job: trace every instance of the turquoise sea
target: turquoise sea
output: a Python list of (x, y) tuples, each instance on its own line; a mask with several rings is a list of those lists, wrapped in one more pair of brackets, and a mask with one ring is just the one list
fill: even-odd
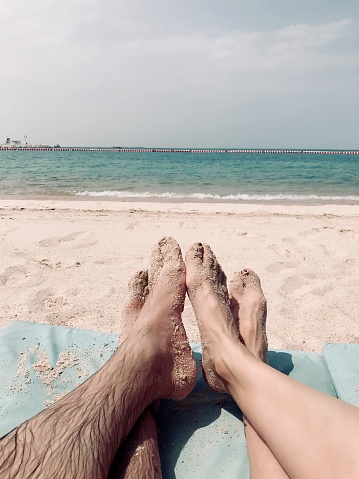
[(174, 201), (279, 202), (335, 202), (354, 203), (359, 202), (359, 155), (294, 153), (213, 153), (143, 152), (137, 153), (109, 151), (0, 151), (0, 195), (53, 196), (98, 198), (163, 200)]

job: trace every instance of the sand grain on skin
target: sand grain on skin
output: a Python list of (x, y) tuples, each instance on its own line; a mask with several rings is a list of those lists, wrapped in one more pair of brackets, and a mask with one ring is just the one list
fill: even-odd
[(240, 272), (236, 272), (233, 277), (230, 284), (230, 303), (231, 309), (234, 319), (238, 326), (241, 340), (254, 355), (266, 363), (267, 359), (268, 344), (266, 330), (267, 306), (267, 302), (263, 293), (259, 276), (253, 271), (249, 269), (245, 269)]
[(127, 337), (137, 317), (140, 312), (149, 292), (148, 283), (148, 270), (140, 270), (133, 275), (130, 279), (127, 286), (126, 294), (122, 308), (121, 315), (119, 339), (119, 345)]
[(211, 388), (219, 392), (227, 392), (226, 388), (215, 372), (212, 361), (209, 356), (208, 351), (209, 342), (202, 319), (202, 306), (203, 296), (199, 297), (197, 294), (199, 287), (207, 282), (210, 286), (211, 294), (209, 301), (215, 300), (220, 307), (221, 313), (223, 316), (222, 320), (226, 322), (230, 329), (234, 330), (234, 323), (229, 304), (229, 298), (226, 281), (226, 276), (215, 256), (208, 245), (203, 246), (199, 243), (195, 243), (188, 252), (186, 257), (187, 263), (187, 286), (188, 292), (195, 314), (200, 331), (202, 346), (202, 368), (207, 381)]
[(150, 292), (155, 287), (156, 283), (161, 283), (166, 289), (171, 298), (172, 312), (168, 320), (170, 321), (172, 333), (171, 346), (174, 362), (173, 379), (174, 389), (171, 399), (180, 399), (186, 396), (195, 383), (197, 374), (195, 362), (181, 318), (181, 314), (183, 310), (186, 289), (185, 282), (185, 267), (179, 245), (172, 237), (165, 237), (160, 240), (152, 250), (150, 259), (149, 278), (148, 280)]

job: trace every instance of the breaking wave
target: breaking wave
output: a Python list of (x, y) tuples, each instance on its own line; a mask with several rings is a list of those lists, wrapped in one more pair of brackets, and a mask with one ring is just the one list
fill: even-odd
[(72, 193), (78, 196), (100, 197), (148, 199), (154, 198), (165, 199), (191, 199), (202, 200), (229, 201), (308, 201), (359, 201), (359, 196), (337, 196), (313, 195), (277, 194), (235, 194), (223, 195), (207, 193), (181, 193), (167, 192), (163, 193), (139, 192), (140, 193), (125, 191), (87, 191), (73, 191)]

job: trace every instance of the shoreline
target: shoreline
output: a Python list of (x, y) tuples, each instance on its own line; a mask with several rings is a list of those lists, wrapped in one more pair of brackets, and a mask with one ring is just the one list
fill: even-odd
[[(246, 267), (251, 268), (259, 274), (268, 303), (268, 335), (270, 348), (294, 349), (320, 352), (324, 342), (359, 342), (359, 205), (284, 205), (252, 204), (111, 201), (47, 198), (17, 199), (0, 197), (0, 240), (2, 252), (0, 259), (0, 328), (16, 320), (33, 321), (118, 334), (121, 330), (120, 311), (129, 278), (136, 271), (148, 267), (148, 259), (152, 246), (163, 236), (172, 235), (180, 244), (183, 254), (195, 240), (210, 244), (229, 280), (235, 272)], [(190, 341), (199, 341), (199, 334), (192, 309), (186, 299), (183, 319)]]
[(330, 202), (324, 201), (290, 201), (286, 200), (280, 201), (230, 201), (228, 200), (216, 201), (209, 199), (179, 199), (173, 198), (169, 199), (157, 198), (130, 198), (122, 199), (114, 197), (63, 196), (15, 195), (0, 195), (0, 209), (7, 208), (30, 208), (47, 208), (47, 204), (60, 209), (86, 209), (90, 210), (107, 209), (110, 211), (132, 209), (132, 205), (153, 211), (155, 209), (173, 209), (177, 204), (180, 209), (196, 207), (200, 211), (204, 210), (207, 211), (213, 208), (220, 211), (253, 211), (257, 209), (268, 211), (278, 211), (283, 208), (287, 209), (301, 208), (319, 210), (325, 212), (330, 212), (327, 210), (340, 210), (339, 214), (345, 214), (345, 210), (348, 209), (359, 212), (359, 201), (334, 201)]

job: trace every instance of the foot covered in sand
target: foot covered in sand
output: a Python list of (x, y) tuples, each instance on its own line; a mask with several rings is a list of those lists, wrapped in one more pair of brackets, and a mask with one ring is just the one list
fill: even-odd
[(188, 294), (193, 307), (200, 331), (202, 346), (202, 365), (203, 373), (210, 387), (219, 392), (227, 392), (227, 388), (216, 368), (216, 364), (219, 364), (223, 346), (222, 342), (223, 338), (239, 341), (239, 334), (231, 312), (228, 292), (226, 282), (226, 276), (209, 246), (198, 243), (194, 243), (186, 253), (186, 281)]
[[(152, 479), (162, 479), (157, 437), (157, 429), (155, 417), (153, 412), (158, 411), (160, 404), (160, 400), (157, 400), (152, 403), (152, 407), (147, 407), (138, 419), (117, 454), (111, 468), (109, 478), (117, 478), (130, 479), (138, 477), (149, 477)], [(129, 281), (121, 315), (121, 321), (122, 329), (120, 339), (125, 339), (129, 334), (142, 309), (149, 292), (148, 281), (149, 274), (147, 270), (143, 270), (134, 274)]]
[(128, 283), (127, 290), (121, 312), (121, 319), (120, 344), (129, 334), (144, 304), (149, 292), (148, 285), (148, 270), (142, 270), (135, 273), (130, 279)]
[(245, 269), (238, 273), (235, 273), (233, 278), (230, 283), (230, 306), (235, 321), (238, 325), (241, 340), (252, 353), (256, 357), (267, 363), (267, 352), (268, 348), (266, 330), (267, 303), (262, 290), (260, 280), (257, 274), (253, 271), (249, 269)]
[(195, 385), (197, 374), (194, 358), (182, 323), (181, 316), (183, 309), (186, 289), (185, 280), (185, 267), (179, 246), (173, 238), (165, 237), (159, 241), (153, 249), (151, 253), (147, 287), (146, 280), (146, 272), (142, 272), (133, 278), (130, 287), (132, 298), (127, 304), (128, 320), (130, 319), (131, 312), (140, 310), (137, 318), (130, 332), (130, 336), (136, 336), (140, 342), (145, 341), (145, 346), (149, 353), (155, 352), (157, 359), (156, 366), (152, 372), (157, 378), (157, 385), (156, 398), (162, 398), (181, 399), (188, 395)]

